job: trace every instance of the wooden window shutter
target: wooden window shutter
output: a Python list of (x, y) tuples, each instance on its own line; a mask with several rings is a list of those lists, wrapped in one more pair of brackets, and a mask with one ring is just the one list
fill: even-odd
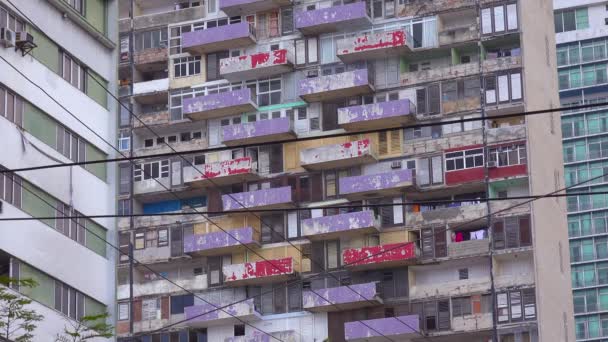
[(492, 238), (493, 248), (496, 249), (504, 249), (505, 247), (504, 227), (504, 223), (501, 219), (500, 221), (497, 221), (493, 222), (492, 229)]
[(133, 308), (134, 322), (138, 322), (142, 320), (142, 300), (140, 299), (137, 299), (133, 300)]
[(442, 300), (437, 303), (438, 305), (438, 329), (441, 330), (446, 330), (450, 329), (450, 318), (449, 301), (447, 300)]
[(401, 134), (402, 130), (394, 130), (389, 132), (390, 136), (390, 153), (393, 154), (399, 154), (401, 153), (402, 139)]
[(379, 147), (379, 153), (380, 155), (384, 155), (388, 154), (389, 151), (388, 146), (388, 141), (387, 132), (385, 131), (378, 133)]
[(527, 216), (520, 217), (519, 219), (519, 223), (520, 245), (522, 246), (531, 246), (532, 244), (531, 230), (530, 223), (530, 217), (526, 215)]
[(439, 114), (441, 110), (440, 88), (439, 84), (435, 84), (428, 87), (429, 93), (429, 109), (428, 113), (431, 114)]
[(211, 211), (222, 211), (223, 207), (221, 199), (221, 194), (219, 190), (215, 189), (209, 188), (207, 193), (208, 199), (207, 198), (208, 204), (208, 210)]
[(441, 228), (438, 228), (434, 230), (434, 233), (435, 256), (437, 258), (442, 257), (446, 257), (447, 255), (447, 242), (446, 233), (445, 229)]
[(471, 298), (472, 308), (473, 314), (480, 314), (481, 312), (481, 295), (472, 295)]
[(514, 248), (519, 247), (519, 218), (515, 217), (506, 217), (505, 220), (505, 224), (506, 248)]
[(429, 228), (430, 229), (425, 229), (421, 230), (421, 232), (422, 254), (423, 258), (434, 258), (434, 245), (433, 230)]
[(161, 319), (168, 319), (170, 315), (170, 307), (169, 303), (170, 303), (169, 299), (171, 299), (167, 296), (161, 298)]
[(313, 202), (318, 201), (322, 201), (323, 199), (323, 178), (321, 173), (319, 173), (311, 175), (311, 199)]
[(427, 109), (427, 95), (426, 88), (422, 88), (424, 89), (417, 89), (416, 92), (416, 96), (417, 114), (425, 114)]

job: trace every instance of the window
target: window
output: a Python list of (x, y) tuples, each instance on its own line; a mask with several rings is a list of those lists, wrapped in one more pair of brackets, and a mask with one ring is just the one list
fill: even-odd
[(532, 320), (536, 318), (535, 297), (535, 289), (525, 289), (523, 290), (516, 290), (508, 292), (498, 293), (496, 297), (497, 319), (499, 323), (514, 322), (525, 320)]
[[(0, 176), (0, 198), (1, 198), (8, 203), (13, 205), (18, 208), (21, 208), (22, 188), (21, 190), (22, 181), (20, 177), (11, 173), (2, 173)], [(4, 167), (0, 166), (0, 169), (5, 169)]]
[(166, 48), (168, 41), (168, 32), (165, 26), (165, 28), (158, 29), (149, 31), (139, 32), (135, 33), (135, 46), (134, 44), (135, 51), (139, 52), (147, 49), (160, 48)]
[(469, 279), (469, 275), (468, 268), (463, 268), (458, 270), (459, 280), (464, 280)]
[(61, 74), (64, 79), (71, 84), (80, 90), (84, 92), (86, 88), (86, 72), (84, 67), (70, 56), (64, 52), (62, 54)]
[(120, 133), (118, 141), (118, 145), (119, 151), (129, 151), (130, 149), (130, 142), (131, 138), (129, 132), (127, 131), (120, 131)]
[(521, 216), (519, 217), (509, 217), (502, 219), (496, 219), (492, 224), (492, 245), (495, 250), (532, 246), (531, 236), (530, 216)]
[(190, 294), (183, 295), (175, 295), (170, 297), (170, 311), (171, 315), (180, 314), (184, 314), (184, 308), (190, 306), (194, 306), (194, 295)]
[(395, 12), (396, 0), (374, 0), (372, 4), (372, 18), (377, 19), (386, 19), (395, 17)]
[(318, 273), (337, 268), (341, 265), (341, 261), (340, 244), (338, 239), (333, 241), (325, 241), (313, 242), (311, 248), (311, 253), (310, 257), (311, 263), (311, 269), (313, 273)]
[(129, 308), (129, 303), (118, 303), (118, 320), (120, 321), (129, 320), (130, 309)]
[(138, 164), (134, 166), (134, 181), (138, 182), (143, 180), (163, 178), (169, 177), (169, 160), (164, 160), (160, 161), (156, 161), (147, 163)]
[(420, 240), (422, 252), (422, 257), (431, 259), (436, 258), (447, 257), (447, 241), (446, 232), (445, 228), (439, 227), (437, 228), (432, 228), (422, 229), (420, 232), (421, 240)]
[(299, 65), (317, 64), (319, 60), (319, 56), (318, 41), (317, 37), (307, 37), (309, 38), (298, 39), (295, 41), (296, 55), (296, 64)]
[(4, 88), (0, 84), (0, 116), (4, 117), (13, 123), (20, 127), (23, 127), (23, 101), (21, 97), (9, 91), (8, 89)]
[(213, 80), (220, 79), (220, 60), (229, 57), (229, 53), (230, 52), (226, 51), (219, 52), (207, 54), (206, 65), (206, 73), (207, 81)]
[(515, 165), (526, 164), (526, 148), (525, 143), (521, 145), (503, 146), (495, 148), (490, 148), (488, 154), (489, 162), (492, 163), (498, 167), (511, 166)]
[(432, 156), (434, 157), (422, 158), (417, 161), (417, 167), (416, 176), (418, 185), (425, 186), (443, 184), (443, 163), (442, 156)]
[(294, 33), (294, 25), (293, 8), (289, 7), (287, 8), (282, 8), (281, 11), (281, 31), (282, 35), (288, 35)]
[(281, 213), (274, 214), (266, 214), (261, 216), (261, 238), (263, 243), (269, 243), (280, 242), (284, 240), (284, 215)]
[(157, 235), (158, 233), (158, 241), (157, 243), (158, 247), (168, 246), (168, 229), (166, 228), (163, 229), (159, 229)]
[(518, 29), (518, 23), (517, 6), (514, 2), (513, 4), (501, 5), (482, 9), (481, 14), (481, 20), (482, 34), (496, 34), (514, 31)]
[(590, 28), (589, 27), (588, 8), (584, 8), (572, 9), (557, 11), (554, 12), (555, 32), (558, 33), (570, 31), (579, 30)]
[(234, 325), (234, 336), (245, 336), (245, 326), (244, 324)]
[(480, 83), (478, 78), (471, 78), (462, 80), (442, 82), (441, 85), (442, 96), (441, 100), (444, 113), (455, 112), (459, 111), (461, 107), (458, 103), (464, 100), (472, 98), (478, 98), (480, 93)]
[(122, 199), (124, 200), (118, 200), (117, 207), (117, 214), (120, 215), (127, 216), (131, 214), (130, 205), (130, 200), (126, 199)]
[(440, 114), (441, 107), (440, 84), (434, 84), (420, 89), (416, 89), (416, 98), (417, 114), (430, 115)]
[(141, 231), (139, 231), (135, 233), (135, 238), (134, 249), (139, 250), (146, 248), (145, 247), (145, 233)]
[(484, 80), (485, 86), (485, 100), (486, 104), (504, 103), (518, 101), (522, 101), (522, 88), (521, 71), (517, 70), (503, 73), (502, 74), (486, 76)]
[(84, 0), (63, 0), (68, 3), (68, 5), (74, 9), (75, 11), (84, 16), (85, 14), (85, 9)]
[(195, 56), (189, 57), (177, 58), (173, 60), (174, 66), (174, 78), (198, 75), (201, 73), (201, 56)]
[(0, 5), (0, 27), (6, 27), (15, 32), (25, 31), (25, 22), (13, 13)]
[(421, 328), (426, 331), (431, 331), (450, 330), (450, 305), (449, 300), (438, 300), (440, 301), (435, 301), (419, 303), (412, 303), (412, 313), (417, 313), (421, 319)]
[(483, 148), (476, 149), (446, 153), (445, 156), (445, 162), (446, 172), (465, 169), (471, 168), (482, 167), (484, 160)]
[(161, 315), (160, 298), (155, 299), (147, 299), (142, 301), (142, 320), (146, 321), (147, 320), (153, 320), (160, 319)]
[(463, 297), (459, 298), (452, 298), (452, 317), (458, 317), (462, 316), (471, 315), (472, 313), (471, 297)]
[(86, 143), (83, 139), (79, 137), (74, 133), (67, 129), (62, 126), (58, 125), (57, 128), (56, 142), (57, 150), (66, 157), (71, 160), (75, 162), (84, 162), (86, 159)]
[[(257, 101), (258, 106), (265, 106), (277, 104), (281, 104), (281, 79), (280, 78), (276, 79), (257, 80)], [(255, 83), (248, 82), (247, 86), (248, 88), (252, 86), (255, 87), (256, 85)]]
[(85, 299), (84, 295), (71, 287), (55, 279), (54, 284), (54, 308), (72, 319), (81, 319), (85, 314)]

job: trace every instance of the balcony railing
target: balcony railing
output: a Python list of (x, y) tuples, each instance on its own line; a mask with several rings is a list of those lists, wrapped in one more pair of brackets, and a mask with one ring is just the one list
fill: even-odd
[(306, 219), (301, 222), (302, 228), (302, 235), (312, 240), (332, 239), (335, 238), (378, 232), (380, 224), (373, 211), (368, 210), (329, 216), (325, 216), (316, 218)]
[(235, 193), (228, 195), (222, 195), (223, 209), (226, 211), (244, 209), (250, 208), (265, 209), (275, 208), (279, 209), (284, 208), (288, 208), (293, 206), (291, 186), (286, 186), (284, 187), (265, 189), (239, 193)]
[(412, 41), (411, 35), (405, 29), (395, 30), (396, 31), (378, 32), (372, 33), (366, 32), (356, 36), (342, 39), (337, 42), (337, 56), (345, 63), (374, 58), (403, 55), (411, 51)]
[(242, 158), (200, 165), (188, 166), (184, 167), (183, 172), (184, 183), (191, 186), (198, 187), (225, 185), (239, 183), (256, 180), (260, 178), (257, 172), (257, 164), (253, 162), (251, 157), (242, 157)]
[(416, 109), (413, 103), (408, 99), (404, 99), (364, 105), (346, 107), (338, 109), (338, 124), (347, 130), (352, 131), (367, 129), (386, 128), (397, 127), (412, 122), (415, 118)]
[[(311, 10), (305, 10), (301, 9), (295, 13), (295, 27), (301, 32), (306, 35), (316, 34), (354, 29), (360, 29), (371, 25), (371, 21), (368, 10), (368, 7), (364, 1), (347, 4), (342, 4), (335, 6), (322, 8), (316, 7), (319, 9)], [(326, 1), (318, 5), (328, 4), (331, 6), (331, 2)], [(310, 5), (308, 2), (304, 5)]]
[(353, 96), (366, 94), (374, 91), (373, 81), (367, 68), (334, 74), (303, 79), (299, 81), (298, 88), (298, 96), (308, 102), (316, 102), (342, 98)]
[(258, 284), (266, 282), (282, 281), (290, 278), (295, 274), (296, 270), (295, 260), (291, 257), (267, 260), (228, 265), (224, 266), (222, 270), (224, 277), (224, 282), (233, 285), (243, 285)]
[(353, 269), (375, 269), (410, 265), (416, 262), (419, 253), (414, 242), (404, 242), (400, 243), (388, 244), (368, 247), (345, 249), (342, 254), (343, 266)]
[(246, 88), (236, 90), (184, 99), (183, 102), (183, 114), (193, 120), (203, 120), (228, 116), (257, 110), (256, 99), (251, 90)]
[(345, 341), (374, 341), (381, 338), (397, 339), (398, 340), (405, 339), (409, 340), (410, 337), (420, 336), (420, 321), (418, 315), (410, 315), (406, 316), (401, 316), (350, 322), (344, 323)]
[(221, 310), (216, 309), (222, 307), (230, 303), (225, 303), (214, 305), (208, 303), (186, 307), (184, 309), (185, 321), (184, 325), (195, 328), (200, 328), (212, 326), (239, 324), (243, 322), (249, 322), (256, 321), (261, 319), (261, 315), (255, 310), (254, 299), (252, 298), (229, 306)]
[(462, 77), (471, 76), (479, 74), (479, 65), (476, 63), (466, 63), (450, 66), (414, 72), (406, 72), (401, 74), (401, 85), (407, 85), (409, 86), (418, 84)]
[(235, 146), (245, 144), (251, 144), (268, 142), (273, 141), (279, 141), (294, 138), (296, 137), (293, 127), (293, 122), (287, 117), (265, 120), (248, 123), (243, 123), (235, 125), (223, 126), (223, 143), (228, 146)]
[(220, 26), (203, 30), (199, 30), (188, 32), (182, 34), (182, 51), (189, 52), (194, 55), (201, 55), (219, 51), (245, 47), (256, 43), (256, 32), (253, 25), (245, 21), (240, 23)]
[(251, 227), (245, 227), (243, 228), (227, 230), (227, 232), (222, 231), (212, 232), (206, 234), (184, 233), (184, 253), (200, 255), (217, 255), (234, 252), (248, 247), (259, 246), (260, 233)]
[(259, 13), (268, 11), (273, 9), (277, 9), (281, 7), (291, 5), (291, 0), (220, 0), (219, 4), (220, 10), (227, 14), (227, 15), (231, 17), (236, 16), (240, 16), (244, 14)]
[(329, 288), (310, 290), (303, 292), (303, 309), (314, 312), (337, 311), (339, 306), (339, 310), (348, 310), (382, 304), (383, 302), (380, 296), (379, 285), (375, 282), (359, 284)]
[(370, 139), (361, 140), (306, 149), (300, 151), (300, 160), (302, 167), (311, 170), (316, 170), (342, 168), (376, 162), (376, 153), (373, 151)]
[(293, 70), (293, 58), (290, 52), (286, 49), (264, 52), (242, 56), (225, 58), (220, 60), (220, 74), (226, 79), (230, 81), (247, 80), (278, 75)]
[[(469, 25), (448, 27), (438, 33), (439, 44), (443, 46), (448, 45), (471, 41), (479, 38), (479, 30), (476, 24)], [(476, 22), (476, 18), (469, 18), (473, 21)]]
[(413, 170), (401, 169), (400, 170), (368, 175), (345, 177), (339, 179), (339, 184), (340, 194), (351, 200), (372, 197), (388, 196), (401, 194), (401, 193), (415, 184)]
[(526, 139), (526, 126), (522, 124), (523, 125), (517, 125), (487, 129), (486, 132), (487, 143), (492, 143), (505, 142)]

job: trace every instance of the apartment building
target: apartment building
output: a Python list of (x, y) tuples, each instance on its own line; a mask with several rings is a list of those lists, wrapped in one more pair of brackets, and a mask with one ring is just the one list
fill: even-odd
[[(608, 14), (608, 3), (604, 1), (554, 1), (560, 100), (563, 106), (589, 104), (607, 101), (606, 90), (607, 76), (605, 67)], [(608, 280), (605, 275), (604, 269), (607, 256), (602, 245), (607, 238), (604, 220), (608, 207), (600, 195), (587, 196), (581, 195), (568, 197), (568, 231), (570, 242), (570, 250), (576, 336), (577, 340), (598, 341), (608, 337), (608, 316), (605, 312), (608, 308), (604, 299), (608, 289)], [(565, 183), (569, 186), (600, 176), (604, 171), (603, 164), (607, 158), (603, 148), (604, 134), (608, 129), (604, 120), (606, 108), (596, 107), (587, 109), (563, 111), (562, 116), (562, 125), (565, 177)], [(570, 193), (603, 191), (605, 179), (599, 179), (574, 187)]]
[[(118, 47), (117, 2), (98, 0), (81, 1), (37, 0), (8, 2), (3, 0), (0, 4), (0, 94), (0, 168), (13, 169), (52, 164), (98, 160), (113, 156), (114, 152), (104, 139), (114, 144), (116, 133), (116, 101), (111, 100), (104, 87), (113, 92), (117, 91), (116, 73)], [(45, 220), (5, 222), (0, 223), (0, 274), (18, 279), (33, 279), (39, 284), (34, 288), (14, 286), (14, 290), (33, 300), (32, 307), (44, 317), (34, 332), (34, 341), (48, 342), (63, 331), (65, 325), (86, 315), (108, 312), (113, 316), (115, 311), (115, 251), (108, 249), (103, 239), (116, 240), (115, 219), (63, 219), (67, 216), (113, 212), (115, 208), (115, 165), (93, 164), (24, 172), (0, 174), (0, 218), (45, 217)], [(94, 130), (89, 130), (79, 120)]]
[[(119, 219), (119, 244), (125, 252), (132, 246), (136, 264), (124, 257), (118, 262), (118, 340), (165, 341), (441, 341), (574, 341), (574, 331), (567, 243), (565, 199), (555, 198), (525, 203), (510, 197), (551, 192), (563, 187), (559, 114), (504, 116), (558, 106), (551, 1), (402, 0), (292, 2), (286, 0), (120, 1), (120, 99), (138, 118), (120, 111), (119, 147), (139, 160), (119, 165), (118, 213), (155, 215)], [(156, 154), (175, 151), (201, 152), (160, 158)], [(403, 206), (403, 202), (448, 201)], [(406, 128), (409, 124), (433, 124), (418, 128)], [(484, 202), (487, 197), (505, 199)]]

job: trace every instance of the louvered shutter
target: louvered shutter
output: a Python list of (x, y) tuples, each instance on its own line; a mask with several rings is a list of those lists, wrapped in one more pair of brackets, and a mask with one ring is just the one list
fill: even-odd
[(440, 85), (436, 84), (428, 87), (429, 93), (429, 114), (439, 114), (441, 110)]
[(532, 244), (531, 230), (530, 223), (530, 217), (528, 216), (524, 216), (519, 218), (519, 225), (520, 245), (523, 246), (531, 246)]
[(417, 114), (426, 114), (427, 106), (427, 95), (426, 88), (421, 88), (423, 89), (417, 89), (416, 92), (416, 98)]
[(498, 221), (493, 222), (492, 229), (492, 238), (493, 248), (496, 249), (504, 249), (505, 247), (504, 226), (504, 224), (502, 220)]
[(423, 258), (434, 258), (434, 237), (433, 230), (429, 228), (430, 229), (425, 229), (421, 230), (422, 253)]
[(505, 224), (506, 248), (514, 248), (519, 247), (519, 219), (516, 217), (509, 217), (505, 219)]
[(441, 330), (446, 330), (450, 329), (450, 320), (449, 301), (447, 300), (443, 300), (445, 301), (440, 301), (436, 304), (438, 304), (438, 329)]
[(379, 145), (379, 153), (380, 155), (384, 155), (388, 154), (389, 150), (387, 133), (388, 132), (384, 131), (378, 133)]
[(446, 231), (442, 228), (437, 228), (439, 229), (435, 229), (434, 237), (435, 251), (435, 257), (439, 258), (442, 257), (446, 257), (447, 255), (447, 244)]
[(401, 152), (402, 140), (401, 134), (401, 130), (394, 130), (389, 132), (390, 136), (390, 153), (393, 154), (400, 154)]
[(170, 300), (169, 302), (170, 298), (167, 296), (161, 298), (161, 319), (168, 319), (170, 315), (169, 311), (170, 309), (170, 304), (169, 306)]

